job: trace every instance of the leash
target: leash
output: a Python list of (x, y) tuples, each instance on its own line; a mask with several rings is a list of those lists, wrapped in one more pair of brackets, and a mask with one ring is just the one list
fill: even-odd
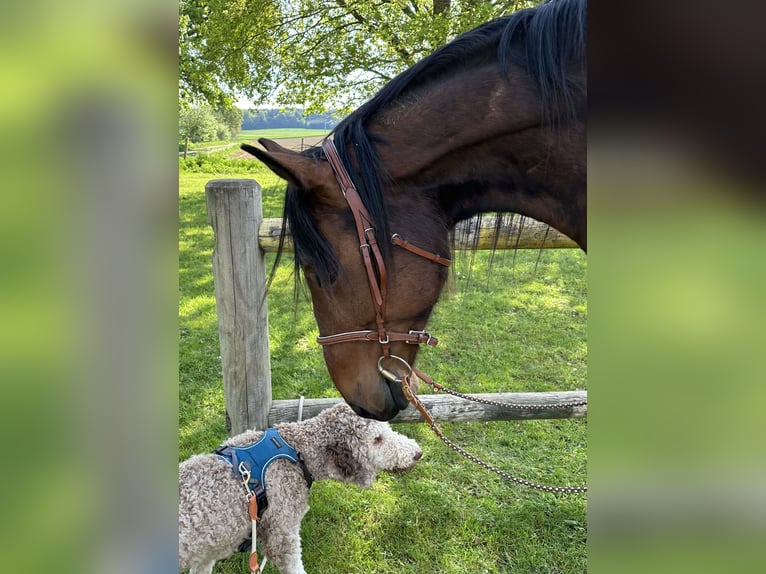
[(459, 392), (444, 386), (436, 382), (415, 367), (411, 367), (412, 372), (421, 380), (427, 384), (436, 391), (443, 392), (460, 398), (465, 400), (504, 408), (524, 410), (531, 409), (551, 409), (583, 406), (587, 406), (587, 400), (576, 400), (553, 403), (533, 405), (494, 400), (470, 395)]
[[(403, 378), (382, 367), (383, 356), (378, 360), (378, 369), (384, 377), (391, 381), (402, 385), (403, 392), (408, 401), (417, 409), (425, 421), (439, 438), (454, 451), (471, 461), (496, 474), (505, 479), (520, 485), (555, 494), (579, 494), (587, 492), (587, 487), (557, 486), (550, 486), (536, 483), (510, 474), (482, 460), (456, 444), (447, 437), (436, 423), (433, 417), (413, 389), (417, 387), (417, 380), (421, 379), (438, 390), (448, 390), (408, 364), (403, 358), (391, 354), (388, 358), (397, 360), (407, 367), (408, 373)], [(564, 406), (579, 406), (587, 404), (587, 401), (568, 401), (564, 403), (541, 405), (525, 405), (480, 399), (478, 402), (483, 402), (497, 406), (502, 406), (510, 408), (537, 408), (541, 409)], [(478, 398), (449, 390), (450, 393), (468, 400), (474, 400)]]
[(240, 462), (238, 469), (242, 478), (242, 483), (245, 489), (248, 506), (248, 513), (251, 520), (251, 534), (252, 540), (250, 554), (248, 561), (248, 566), (251, 573), (261, 573), (265, 567), (267, 559), (264, 555), (263, 563), (259, 565), (258, 556), (256, 547), (257, 523), (259, 519), (258, 512), (258, 504), (256, 494), (250, 486), (251, 476), (251, 471), (244, 462)]

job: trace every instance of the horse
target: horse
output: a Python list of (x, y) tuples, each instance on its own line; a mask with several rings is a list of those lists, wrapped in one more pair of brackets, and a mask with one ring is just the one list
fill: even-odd
[(447, 278), (451, 252), (450, 233), (458, 222), (483, 212), (513, 212), (545, 222), (571, 238), (586, 251), (586, 0), (553, 0), (491, 21), (461, 35), (399, 75), (337, 125), (321, 145), (298, 153), (267, 139), (258, 140), (264, 149), (246, 144), (241, 146), (287, 182), (284, 204), (284, 225), (290, 228), (295, 252), (296, 279), (301, 271), (309, 289), (327, 369), (340, 394), (359, 416), (388, 421), (408, 405), (408, 383), (420, 344), (435, 344), (437, 340), (424, 329)]

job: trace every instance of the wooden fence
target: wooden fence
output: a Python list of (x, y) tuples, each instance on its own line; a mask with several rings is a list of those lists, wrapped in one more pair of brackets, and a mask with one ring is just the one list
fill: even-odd
[[(281, 232), (281, 219), (263, 219), (260, 187), (256, 181), (247, 179), (221, 179), (209, 181), (206, 186), (207, 213), (215, 236), (213, 267), (226, 408), (232, 436), (250, 428), (262, 429), (280, 422), (297, 420), (299, 408), (305, 419), (343, 399), (272, 400), (268, 335), (268, 307), (265, 295), (266, 283), (265, 252), (276, 250)], [(535, 409), (535, 405), (587, 400), (585, 391), (536, 393), (497, 393), (476, 395), (488, 399), (529, 405), (529, 409), (505, 409), (467, 401), (448, 395), (421, 395), (422, 400), (437, 421), (474, 421), (586, 417), (587, 406)], [(462, 223), (455, 233), (457, 249), (560, 248), (578, 247), (572, 240), (541, 223), (531, 220), (499, 223), (492, 216)], [(423, 420), (411, 405), (395, 417), (392, 422), (415, 422)], [(290, 242), (286, 240), (286, 249), (292, 250)]]

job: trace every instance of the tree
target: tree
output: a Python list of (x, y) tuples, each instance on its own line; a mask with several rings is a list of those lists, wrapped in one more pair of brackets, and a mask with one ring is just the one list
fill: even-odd
[[(243, 123), (244, 111), (234, 106), (229, 106), (214, 110), (214, 115), (218, 122), (227, 129), (230, 137), (236, 136), (239, 132)], [(228, 139), (226, 138), (218, 138), (221, 139)]]
[(387, 81), (460, 33), (490, 19), (539, 2), (517, 0), (181, 0), (180, 37), (180, 79), (179, 94), (183, 103), (205, 101), (215, 106), (230, 103), (240, 93), (257, 103), (275, 101), (281, 104), (302, 104), (307, 113), (324, 111), (330, 108), (347, 111), (375, 92)]
[(264, 98), (273, 90), (272, 67), (263, 63), (274, 61), (273, 38), (270, 31), (277, 28), (280, 24), (278, 3), (283, 0), (180, 0), (179, 31), (179, 99), (183, 107), (193, 104), (206, 103), (218, 109), (233, 106), (235, 91), (254, 98), (257, 89)]
[(179, 131), (181, 139), (197, 143), (197, 142), (212, 141), (217, 139), (218, 128), (220, 124), (215, 117), (211, 109), (207, 107), (195, 107), (182, 111), (179, 124)]

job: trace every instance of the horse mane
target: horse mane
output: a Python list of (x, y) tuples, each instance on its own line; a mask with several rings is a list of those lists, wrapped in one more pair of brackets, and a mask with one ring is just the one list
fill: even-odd
[[(538, 86), (542, 103), (543, 119), (552, 123), (575, 115), (576, 99), (584, 93), (584, 86), (571, 84), (566, 74), (574, 64), (584, 70), (586, 37), (586, 0), (548, 0), (542, 4), (495, 19), (457, 37), (394, 78), (373, 97), (338, 124), (333, 131), (340, 158), (351, 177), (374, 223), (379, 238), (391, 237), (382, 183), (387, 176), (375, 147), (377, 140), (366, 131), (369, 121), (402, 97), (455, 69), (496, 60), (503, 77), (507, 78), (507, 70), (511, 62), (525, 68)], [(338, 263), (331, 246), (319, 233), (309, 215), (310, 200), (303, 191), (289, 187), (285, 197), (285, 218), (289, 223), (295, 247), (296, 274), (302, 263), (311, 263), (318, 280), (325, 288), (329, 288), (338, 273)], [(390, 254), (390, 243), (382, 238), (378, 243), (386, 259)], [(318, 160), (321, 156), (321, 148), (313, 148), (302, 152)], [(348, 151), (354, 149), (354, 162)]]

